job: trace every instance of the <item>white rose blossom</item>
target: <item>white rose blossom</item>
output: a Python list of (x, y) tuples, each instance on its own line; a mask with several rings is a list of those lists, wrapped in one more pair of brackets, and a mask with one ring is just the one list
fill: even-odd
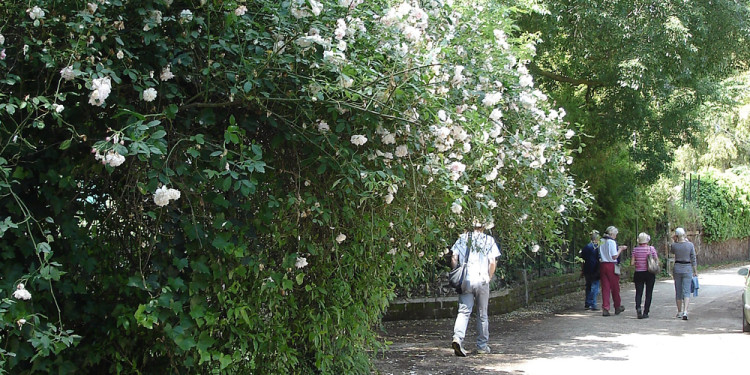
[(184, 9), (186, 10), (182, 10), (180, 14), (180, 19), (185, 21), (188, 22), (192, 21), (193, 19), (193, 14), (190, 10)]
[(537, 196), (540, 198), (544, 198), (543, 197), (547, 196), (548, 192), (548, 190), (544, 187), (543, 187), (537, 192)]
[(460, 203), (458, 202), (454, 202), (451, 206), (451, 211), (455, 214), (460, 214), (462, 211), (462, 207)]
[(44, 10), (37, 6), (32, 7), (34, 8), (28, 9), (27, 8), (27, 12), (32, 20), (40, 19), (44, 18), (45, 14)]
[(105, 102), (111, 91), (111, 81), (109, 77), (104, 77), (92, 80), (92, 91), (89, 100), (89, 104), (97, 106), (104, 106)]
[(389, 133), (389, 132), (382, 135), (382, 142), (387, 145), (390, 144), (395, 144), (396, 141), (395, 136), (393, 133)]
[(66, 81), (74, 80), (75, 76), (76, 76), (72, 66), (67, 66), (60, 70), (61, 77)]
[(297, 257), (295, 264), (295, 267), (300, 269), (306, 267), (308, 264), (307, 259), (304, 257)]
[(247, 6), (243, 5), (236, 8), (234, 12), (236, 16), (240, 17), (246, 14), (247, 10)]
[(365, 135), (354, 135), (350, 137), (350, 142), (355, 145), (358, 146), (364, 145), (368, 140)]
[(408, 154), (408, 149), (406, 145), (400, 145), (398, 146), (397, 146), (395, 151), (395, 155), (400, 158), (406, 157)]
[(156, 99), (157, 95), (157, 91), (153, 88), (149, 88), (143, 91), (143, 100), (147, 102), (151, 102)]
[(113, 150), (110, 150), (102, 154), (97, 150), (95, 150), (95, 159), (101, 161), (102, 164), (107, 165), (114, 168), (119, 166), (123, 164), (125, 160), (124, 156)]
[(345, 241), (347, 237), (343, 233), (339, 233), (336, 238), (335, 237), (336, 242), (340, 244)]
[(500, 92), (494, 92), (490, 93), (487, 93), (483, 99), (481, 103), (487, 107), (492, 107), (494, 106), (502, 100), (502, 93)]
[(319, 132), (324, 133), (330, 131), (330, 127), (327, 122), (321, 120), (317, 125), (317, 128)]
[(160, 74), (160, 80), (163, 81), (167, 81), (175, 77), (173, 73), (171, 71), (171, 65), (167, 65), (167, 66), (163, 68), (161, 73)]
[(181, 192), (176, 189), (168, 188), (164, 185), (157, 189), (153, 195), (153, 199), (155, 204), (160, 207), (166, 206), (171, 200), (178, 200), (181, 196)]
[(13, 292), (13, 297), (20, 300), (30, 300), (32, 297), (30, 293), (25, 289), (25, 285), (22, 283), (17, 284), (17, 289)]

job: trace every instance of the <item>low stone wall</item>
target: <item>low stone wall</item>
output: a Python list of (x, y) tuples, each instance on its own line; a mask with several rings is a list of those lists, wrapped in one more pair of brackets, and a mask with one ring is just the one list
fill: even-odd
[[(521, 285), (491, 292), (488, 308), (489, 315), (509, 313), (525, 306), (529, 303), (540, 301), (564, 294), (580, 291), (584, 286), (584, 281), (577, 273), (556, 276), (552, 276), (530, 281), (528, 285), (528, 302), (527, 298), (527, 287)], [(457, 310), (457, 295), (452, 296), (395, 300), (389, 306), (388, 310), (383, 318), (384, 321), (397, 320), (431, 319), (454, 318)]]

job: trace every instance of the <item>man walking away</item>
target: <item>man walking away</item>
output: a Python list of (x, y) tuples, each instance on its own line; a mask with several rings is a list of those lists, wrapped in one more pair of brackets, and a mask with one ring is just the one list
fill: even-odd
[(464, 338), (472, 310), (476, 303), (477, 317), (477, 354), (488, 354), (492, 351), (488, 345), (489, 336), (488, 317), (487, 311), (489, 296), (489, 285), (496, 268), (496, 258), (500, 256), (500, 251), (493, 237), (484, 233), (484, 224), (475, 220), (473, 230), (461, 234), (453, 246), (451, 263), (453, 268), (466, 262), (467, 266), (466, 278), (463, 285), (462, 292), (458, 299), (458, 312), (454, 327), (452, 347), (457, 356), (465, 357), (467, 353), (463, 346)]

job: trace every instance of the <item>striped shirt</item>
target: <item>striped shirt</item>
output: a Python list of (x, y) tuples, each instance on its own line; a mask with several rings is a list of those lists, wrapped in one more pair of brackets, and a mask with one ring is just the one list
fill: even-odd
[(658, 255), (654, 247), (649, 245), (641, 244), (641, 245), (634, 247), (632, 253), (632, 257), (636, 272), (641, 271), (647, 271), (647, 258), (649, 254), (651, 254), (658, 259)]

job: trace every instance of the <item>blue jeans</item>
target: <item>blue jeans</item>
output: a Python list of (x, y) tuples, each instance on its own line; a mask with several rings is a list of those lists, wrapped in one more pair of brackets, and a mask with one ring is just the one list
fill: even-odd
[(595, 275), (584, 275), (586, 282), (586, 295), (585, 306), (587, 307), (596, 308), (597, 297), (599, 293), (600, 285), (600, 281), (593, 276)]
[(454, 327), (454, 332), (453, 339), (463, 343), (470, 316), (474, 306), (476, 303), (477, 315), (477, 347), (480, 349), (486, 349), (489, 338), (489, 332), (488, 315), (487, 311), (489, 296), (489, 283), (484, 282), (480, 284), (473, 284), (463, 293), (459, 296), (458, 305), (458, 312)]

